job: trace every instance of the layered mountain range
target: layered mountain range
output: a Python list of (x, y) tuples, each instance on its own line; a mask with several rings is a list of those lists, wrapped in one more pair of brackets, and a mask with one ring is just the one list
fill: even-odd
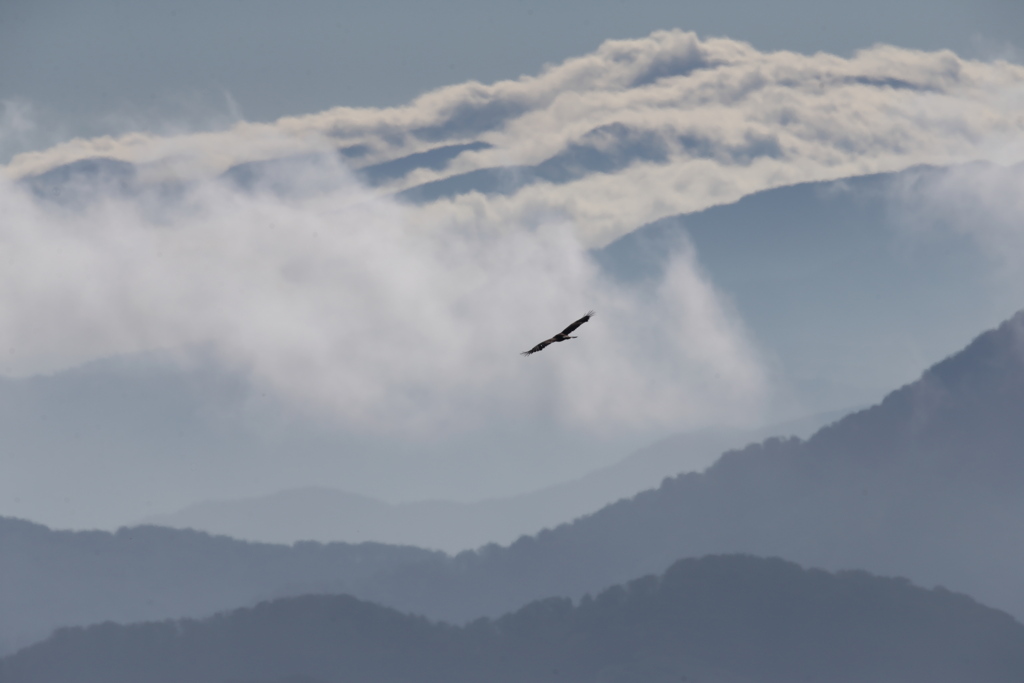
[(1024, 312), (974, 340), (967, 348), (928, 369), (919, 380), (889, 394), (881, 403), (824, 427), (808, 439), (772, 439), (724, 454), (708, 471), (669, 478), (662, 485), (572, 522), (504, 546), (493, 545), (454, 555), (376, 546), (300, 544), (291, 547), (248, 544), (192, 532), (143, 527), (112, 533), (56, 532), (8, 519), (3, 523), (3, 620), (8, 642), (13, 645), (44, 636), (48, 628), (114, 619), (123, 621), (203, 614), (269, 597), (314, 592), (347, 592), (397, 609), (459, 622), (505, 613), (537, 598), (554, 595), (577, 598), (640, 575), (661, 572), (679, 558), (726, 552), (779, 555), (809, 566), (837, 569), (860, 568), (965, 592), (985, 603), (1024, 617), (1024, 598), (1018, 578), (1024, 566), (1024, 553), (1018, 541), (1024, 528), (1024, 465), (1019, 444), (1024, 440), (1024, 316)]
[[(1024, 176), (1014, 144), (1024, 128), (1014, 97), (1024, 80), (1020, 65), (877, 45), (847, 57), (759, 51), (745, 43), (672, 30), (602, 44), (597, 50), (512, 81), (457, 84), (393, 108), (348, 108), (194, 134), (78, 140), (14, 158), (0, 180), (5, 289), (0, 308), (0, 432), (4, 470), (0, 524), (0, 683), (75, 681), (313, 683), (342, 680), (799, 681), (1020, 681), (1024, 676), (1024, 495), (1024, 311), (1020, 229)], [(592, 307), (600, 312), (579, 340), (525, 361), (517, 354), (569, 320)], [(803, 431), (762, 427), (837, 410), (846, 416)], [(182, 508), (162, 521), (253, 539), (127, 522)], [(610, 467), (624, 452), (686, 430)], [(308, 489), (310, 481), (362, 495)]]
[(143, 524), (192, 529), (257, 542), (288, 543), (304, 540), (357, 543), (371, 541), (423, 547), (454, 553), (492, 543), (503, 544), (595, 511), (609, 503), (658, 485), (668, 475), (703, 469), (724, 451), (779, 434), (806, 436), (841, 415), (837, 410), (754, 429), (716, 429), (673, 435), (644, 448), (611, 465), (591, 472), (581, 478), (515, 496), (470, 502), (432, 500), (394, 504), (327, 487), (306, 487), (235, 500), (216, 500), (195, 504), (176, 512), (151, 516)]

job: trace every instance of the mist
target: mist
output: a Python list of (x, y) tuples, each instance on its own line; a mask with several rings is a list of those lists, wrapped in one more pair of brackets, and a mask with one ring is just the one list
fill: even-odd
[[(878, 45), (849, 57), (759, 51), (741, 41), (661, 30), (643, 39), (606, 41), (595, 52), (546, 67), (538, 74), (490, 84), (468, 82), (430, 91), (403, 107), (334, 109), (270, 123), (241, 122), (225, 130), (79, 139), (13, 157), (0, 184), (4, 269), (0, 279), (0, 372), (12, 380), (51, 377), (54, 394), (66, 370), (101, 359), (160, 357), (153, 376), (219, 377), (230, 395), (181, 389), (186, 441), (151, 442), (139, 427), (157, 419), (120, 420), (117, 383), (90, 388), (111, 432), (62, 443), (12, 430), (12, 494), (29, 482), (66, 482), (8, 511), (50, 523), (112, 525), (212, 498), (241, 498), (314, 483), (398, 503), (434, 498), (464, 501), (517, 494), (582, 476), (674, 432), (762, 425), (853, 403), (842, 390), (827, 406), (809, 405), (791, 391), (786, 349), (770, 348), (703, 268), (701, 255), (682, 233), (670, 242), (656, 278), (630, 283), (608, 275), (591, 251), (655, 219), (729, 202), (780, 185), (940, 163), (1009, 158), (1006, 144), (1024, 125), (1015, 107), (1024, 72), (1018, 65)], [(11, 141), (44, 127), (29, 103), (8, 103), (0, 136)], [(525, 359), (517, 355), (592, 309), (598, 312), (575, 339)], [(923, 369), (930, 355), (896, 374), (886, 365), (859, 374), (884, 379), (858, 391), (858, 403)]]
[[(207, 362), (244, 378), (254, 414), (271, 409), (344, 436), (352, 451), (336, 458), (373, 455), (382, 459), (377, 473), (392, 472), (401, 458), (474, 459), (476, 472), (520, 452), (519, 468), (572, 475), (604, 464), (640, 438), (690, 426), (742, 423), (757, 419), (768, 387), (768, 376), (743, 326), (700, 273), (691, 250), (681, 243), (662, 279), (650, 287), (629, 287), (604, 275), (565, 220), (542, 220), (531, 226), (482, 221), (474, 227), (427, 219), (393, 200), (373, 194), (329, 153), (289, 166), (288, 177), (270, 172), (249, 192), (216, 177), (165, 192), (159, 186), (128, 191), (109, 175), (71, 181), (57, 198), (40, 198), (21, 185), (4, 182), (0, 196), (6, 218), (1, 238), (6, 265), (0, 283), (0, 343), (3, 373), (12, 377), (48, 374), (100, 358), (158, 352), (187, 369)], [(598, 313), (576, 338), (527, 359), (518, 355), (592, 308)], [(235, 461), (204, 464), (199, 472), (223, 482), (227, 471), (251, 467), (242, 454)], [(338, 466), (303, 467), (303, 453), (290, 453), (287, 467), (339, 480)], [(410, 496), (455, 495), (469, 482), (455, 475), (446, 489), (405, 489)]]

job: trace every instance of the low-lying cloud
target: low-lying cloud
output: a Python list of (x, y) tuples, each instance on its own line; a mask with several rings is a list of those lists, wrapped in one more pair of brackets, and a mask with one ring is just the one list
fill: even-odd
[[(291, 176), (273, 181), (288, 184), (295, 192), (244, 191), (216, 179), (197, 184), (172, 199), (146, 192), (125, 194), (118, 186), (94, 181), (74, 194), (92, 193), (88, 202), (53, 203), (6, 182), (1, 190), (5, 219), (0, 237), (5, 265), (0, 280), (0, 344), (4, 374), (48, 372), (100, 357), (163, 348), (203, 347), (306, 407), (363, 430), (463, 430), (495, 415), (542, 411), (558, 422), (594, 428), (686, 426), (718, 421), (756, 407), (765, 390), (765, 374), (741, 327), (698, 271), (691, 253), (683, 245), (660, 283), (642, 290), (621, 285), (603, 275), (569, 224), (555, 219), (531, 226), (482, 224), (477, 228), (427, 219), (405, 206), (374, 195), (328, 155), (289, 168)], [(573, 340), (526, 359), (517, 355), (592, 308), (599, 313)], [(298, 191), (314, 186), (319, 190), (308, 197)]]

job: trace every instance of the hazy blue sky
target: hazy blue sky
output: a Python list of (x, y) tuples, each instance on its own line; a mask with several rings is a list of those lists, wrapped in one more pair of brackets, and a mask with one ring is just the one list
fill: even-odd
[(285, 115), (308, 113), (339, 105), (396, 105), (439, 86), (475, 79), (487, 82), (537, 73), (542, 65), (594, 50), (604, 39), (642, 37), (657, 29), (677, 28), (749, 41), (762, 50), (788, 49), (808, 53), (823, 50), (845, 55), (878, 42), (923, 49), (950, 48), (965, 56), (1021, 58), (1024, 3), (1014, 0), (862, 0), (856, 3), (827, 0), (618, 1), (592, 0), (481, 2), (471, 0), (397, 1), (154, 0), (145, 2), (114, 0), (4, 0), (0, 5), (0, 101), (30, 102), (40, 127), (5, 152), (42, 147), (72, 136), (185, 127), (221, 127), (234, 119), (269, 120)]

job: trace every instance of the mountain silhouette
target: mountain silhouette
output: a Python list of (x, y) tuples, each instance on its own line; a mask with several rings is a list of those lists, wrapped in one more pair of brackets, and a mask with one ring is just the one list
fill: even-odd
[(1007, 615), (945, 590), (923, 590), (903, 580), (874, 577), (864, 572), (825, 573), (780, 560), (738, 556), (713, 556), (677, 562), (664, 573), (610, 588), (576, 603), (560, 597), (541, 600), (493, 621), (482, 619), (461, 627), (432, 622), (346, 596), (308, 596), (272, 601), (207, 619), (119, 626), (112, 624), (61, 630), (48, 640), (0, 661), (0, 683), (219, 683), (224, 681), (312, 683), (343, 680), (444, 682), (477, 681), (722, 681), (753, 682), (831, 681), (1015, 682), (1024, 679), (1024, 627)]

